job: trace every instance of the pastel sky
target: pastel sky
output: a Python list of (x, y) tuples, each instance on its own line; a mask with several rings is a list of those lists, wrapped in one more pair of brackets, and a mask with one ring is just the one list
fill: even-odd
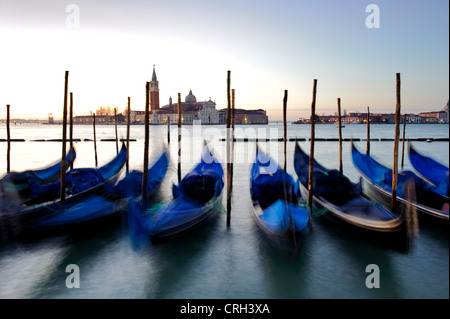
[[(202, 0), (178, 1), (44, 0), (37, 1), (17, 0), (0, 0), (0, 106), (0, 118), (5, 118), (7, 104), (11, 104), (11, 117), (46, 118), (48, 113), (61, 117), (63, 107), (64, 73), (69, 70), (69, 91), (74, 93), (74, 115), (83, 115), (102, 106), (118, 107), (122, 112), (130, 95), (132, 109), (144, 110), (146, 81), (150, 81), (154, 64), (159, 81), (161, 105), (167, 104), (170, 96), (175, 100), (179, 92), (183, 99), (191, 88), (198, 101), (214, 99), (219, 109), (226, 107), (226, 71), (231, 70), (231, 87), (236, 90), (236, 106), (242, 108), (261, 108), (267, 110), (270, 120), (281, 120), (284, 90), (288, 90), (288, 121), (308, 116), (310, 111), (313, 81), (318, 80), (316, 109), (318, 114), (332, 114), (336, 112), (337, 98), (342, 98), (342, 108), (348, 112), (365, 111), (368, 105), (373, 113), (395, 112), (395, 73), (401, 73), (402, 113), (441, 110), (449, 100), (449, 0), (399, 0), (316, 0), (277, 1), (259, 0)], [(379, 28), (367, 28), (366, 19), (377, 12), (365, 10), (370, 3), (379, 7)], [(377, 20), (369, 19), (372, 24)]]

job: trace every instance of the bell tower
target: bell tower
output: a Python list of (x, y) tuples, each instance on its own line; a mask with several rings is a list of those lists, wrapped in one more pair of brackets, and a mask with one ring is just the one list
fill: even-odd
[(151, 111), (155, 110), (160, 108), (159, 101), (159, 83), (157, 80), (155, 69), (155, 65), (153, 65), (153, 69), (152, 80), (150, 83), (150, 103)]

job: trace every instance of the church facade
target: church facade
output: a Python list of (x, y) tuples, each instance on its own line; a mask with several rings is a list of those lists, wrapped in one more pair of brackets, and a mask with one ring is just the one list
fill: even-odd
[[(226, 110), (217, 110), (215, 101), (210, 100), (204, 101), (198, 101), (191, 89), (184, 100), (185, 101), (180, 103), (181, 109), (182, 124), (192, 124), (196, 121), (202, 124), (226, 124)], [(159, 82), (156, 75), (155, 66), (153, 66), (152, 80), (150, 83), (150, 115), (149, 119), (152, 124), (165, 124), (169, 123), (176, 124), (178, 121), (178, 101), (173, 102), (170, 96), (169, 103), (160, 107), (159, 90)], [(268, 124), (268, 118), (265, 111), (261, 109), (255, 110), (236, 109), (235, 114), (236, 124)], [(132, 111), (131, 116), (131, 122), (138, 123), (143, 123), (144, 119), (145, 111)]]

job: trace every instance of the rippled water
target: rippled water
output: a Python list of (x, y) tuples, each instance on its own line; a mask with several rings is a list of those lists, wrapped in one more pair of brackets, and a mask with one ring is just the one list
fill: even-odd
[[(299, 252), (294, 256), (288, 255), (271, 246), (252, 220), (249, 190), (249, 172), (254, 153), (255, 143), (236, 142), (237, 161), (234, 167), (231, 225), (227, 227), (226, 216), (223, 212), (194, 231), (168, 242), (153, 244), (144, 238), (135, 238), (128, 230), (125, 214), (98, 223), (87, 229), (43, 236), (38, 238), (17, 238), (0, 244), (0, 298), (184, 298), (188, 299), (205, 298), (231, 299), (238, 298), (296, 299), (323, 298), (355, 299), (364, 298), (440, 298), (449, 299), (449, 250), (448, 225), (425, 218), (420, 218), (420, 234), (409, 253), (398, 250), (395, 244), (378, 242), (322, 217), (314, 217), (312, 230), (302, 243)], [(32, 125), (22, 124), (11, 127), (11, 138), (24, 138), (26, 142), (13, 142), (11, 150), (11, 170), (20, 170), (42, 167), (58, 160), (61, 155), (61, 142), (39, 142), (31, 140), (61, 138), (61, 125)], [(220, 159), (225, 157), (224, 128), (220, 126), (204, 126), (200, 129), (192, 127), (184, 127), (182, 143), (182, 174), (186, 174), (199, 158), (202, 144), (202, 132), (207, 134)], [(75, 167), (94, 167), (94, 143), (83, 139), (93, 139), (92, 126), (74, 126), (74, 137), (82, 140), (74, 144), (78, 154)], [(107, 162), (116, 154), (115, 142), (103, 142), (99, 139), (114, 138), (114, 126), (97, 126), (97, 146), (99, 166)], [(317, 141), (315, 149), (316, 160), (328, 168), (338, 168), (338, 142)], [(407, 129), (407, 138), (448, 138), (449, 125), (409, 125)], [(130, 153), (130, 168), (142, 169), (144, 126), (132, 126)], [(449, 164), (449, 142), (412, 142), (417, 150), (431, 155), (445, 164)], [(162, 187), (162, 197), (170, 200), (172, 183), (176, 181), (177, 129), (172, 125), (170, 149), (173, 161)], [(237, 139), (264, 130), (267, 138), (282, 138), (282, 125), (237, 126)], [(392, 165), (393, 141), (373, 141), (370, 154), (386, 165)], [(167, 126), (151, 126), (151, 161), (159, 155), (161, 144), (167, 137)], [(365, 284), (368, 264), (377, 264), (380, 269), (380, 289), (368, 289)], [(351, 161), (350, 142), (343, 142), (344, 173), (356, 182), (359, 177)], [(66, 267), (71, 264), (79, 265), (80, 272), (80, 288), (68, 289), (65, 284), (67, 276)], [(394, 125), (371, 125), (371, 138), (393, 138)], [(283, 163), (283, 142), (260, 143), (279, 163)], [(343, 130), (344, 138), (366, 138), (366, 131), (364, 125), (347, 125)], [(288, 125), (288, 137), (310, 138), (310, 125)], [(316, 138), (337, 138), (337, 128), (333, 125), (317, 125)], [(0, 144), (0, 176), (6, 172), (6, 142)], [(294, 142), (288, 142), (287, 156), (288, 172), (293, 173)], [(119, 126), (119, 137), (126, 137), (126, 126)], [(309, 153), (309, 141), (300, 141), (301, 146)], [(366, 141), (355, 142), (359, 149), (365, 150)], [(412, 169), (408, 160), (405, 156), (405, 169)], [(5, 132), (5, 125), (0, 125), (1, 132)]]

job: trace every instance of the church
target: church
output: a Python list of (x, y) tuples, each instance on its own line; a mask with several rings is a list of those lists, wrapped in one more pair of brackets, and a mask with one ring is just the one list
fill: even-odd
[[(215, 101), (212, 101), (210, 97), (208, 101), (198, 101), (191, 89), (181, 104), (182, 124), (192, 124), (196, 121), (202, 124), (226, 124), (226, 109), (217, 110)], [(150, 122), (153, 124), (165, 124), (169, 123), (176, 124), (178, 121), (178, 101), (172, 101), (172, 97), (169, 98), (169, 103), (160, 108), (159, 89), (159, 83), (156, 75), (155, 66), (153, 66), (152, 80), (149, 84), (150, 96)], [(235, 124), (268, 124), (268, 119), (265, 109), (253, 110), (235, 109)], [(143, 122), (144, 111), (134, 111), (131, 117), (131, 122)]]

